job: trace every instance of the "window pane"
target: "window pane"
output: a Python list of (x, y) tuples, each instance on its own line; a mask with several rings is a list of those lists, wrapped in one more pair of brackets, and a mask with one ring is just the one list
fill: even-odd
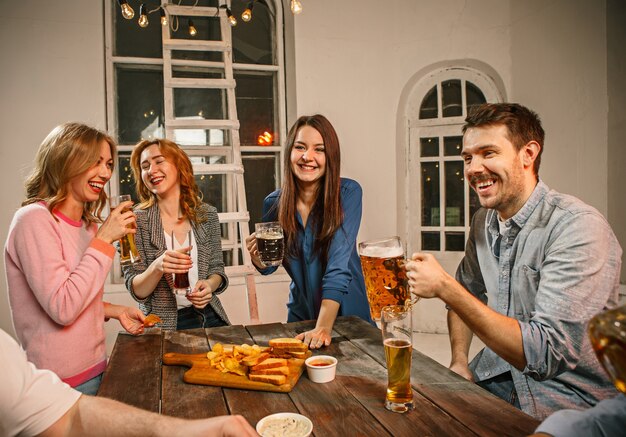
[(440, 232), (421, 232), (422, 241), (422, 245), (421, 249), (423, 250), (440, 251)]
[(256, 64), (260, 64), (271, 65), (275, 63), (273, 36), (275, 26), (274, 21), (268, 10), (266, 5), (258, 1), (254, 2), (254, 7), (252, 11), (252, 21), (245, 23), (241, 18), (242, 12), (246, 9), (248, 2), (233, 2), (232, 11), (238, 21), (238, 25), (232, 28), (233, 50), (233, 58), (235, 63)]
[(195, 179), (202, 196), (203, 201), (215, 207), (218, 212), (227, 212), (226, 201), (226, 175), (206, 175), (201, 174), (195, 175)]
[(148, 69), (148, 67), (136, 67), (116, 65), (117, 96), (118, 138), (120, 144), (133, 144), (143, 139), (150, 139), (164, 136), (163, 126), (164, 122), (163, 101), (163, 81), (161, 69)]
[(466, 82), (466, 93), (467, 113), (469, 114), (473, 107), (486, 102), (484, 95), (480, 89), (470, 82)]
[(134, 176), (130, 164), (130, 153), (120, 153), (118, 156), (118, 164), (116, 168), (118, 172), (119, 178), (119, 194), (130, 194), (133, 201), (135, 204), (139, 201), (136, 193)]
[(478, 196), (474, 190), (470, 187), (469, 188), (469, 207), (470, 221), (473, 216), (478, 210), (481, 206), (479, 201)]
[(130, 20), (124, 19), (121, 13), (121, 9), (116, 1), (111, 1), (110, 4), (113, 9), (113, 56), (158, 58), (162, 58), (162, 38), (160, 21), (160, 17), (158, 13), (148, 14), (149, 24), (147, 28), (142, 28), (138, 25), (137, 21), (139, 17), (139, 3), (129, 3), (135, 12), (134, 18)]
[[(171, 31), (171, 39), (196, 40), (220, 41), (222, 39), (219, 17), (194, 17), (178, 16), (178, 31)], [(222, 52), (210, 51), (196, 51), (174, 50), (172, 53), (172, 59), (196, 60), (207, 61), (215, 61), (219, 62), (223, 60)], [(189, 35), (189, 18), (198, 32), (195, 36)]]
[(456, 79), (442, 82), (442, 93), (443, 117), (461, 116), (462, 114), (461, 80)]
[(439, 137), (432, 137), (430, 138), (420, 138), (420, 157), (434, 157), (439, 156)]
[(461, 161), (447, 161), (444, 165), (445, 180), (446, 186), (445, 203), (446, 207), (445, 222), (445, 226), (464, 226), (464, 187), (463, 164)]
[(438, 110), (437, 112), (438, 105), (438, 101), (437, 88), (435, 85), (426, 95), (423, 100), (420, 109), (420, 119), (429, 119), (438, 117)]
[(440, 191), (439, 164), (436, 162), (425, 162), (421, 164), (422, 172), (422, 226), (439, 226), (440, 222), (440, 199), (439, 201)]
[(455, 136), (453, 137), (444, 137), (444, 156), (460, 156), (462, 148), (462, 144), (463, 136)]
[(240, 123), (240, 141), (242, 146), (253, 146), (259, 144), (259, 136), (264, 136), (266, 132), (270, 134), (271, 139), (265, 142), (264, 145), (280, 145), (277, 136), (274, 89), (275, 85), (273, 73), (247, 73), (236, 73), (235, 78), (237, 83), (236, 94), (236, 103), (238, 116)]
[(216, 147), (221, 146), (228, 146), (231, 144), (230, 139), (230, 131), (223, 129), (173, 129), (173, 141), (182, 147), (186, 146), (190, 147), (207, 146), (212, 146)]
[(250, 232), (254, 232), (254, 224), (262, 221), (262, 211), (264, 198), (276, 189), (277, 183), (276, 176), (278, 163), (276, 154), (255, 154), (244, 154), (243, 159), (247, 206), (250, 214)]
[(464, 232), (445, 232), (445, 251), (464, 251), (465, 240), (465, 236)]

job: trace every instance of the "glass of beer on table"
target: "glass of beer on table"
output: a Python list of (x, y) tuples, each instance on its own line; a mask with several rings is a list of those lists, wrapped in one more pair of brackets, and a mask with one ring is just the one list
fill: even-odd
[(410, 297), (408, 286), (408, 280), (406, 275), (404, 251), (399, 237), (396, 236), (382, 239), (366, 241), (359, 243), (359, 253), (365, 281), (367, 295), (370, 307), (372, 320), (379, 321), (381, 317), (381, 309), (388, 305), (403, 305)]
[[(123, 266), (131, 264), (141, 260), (141, 258), (135, 243), (135, 234), (128, 234), (119, 239), (120, 249), (120, 264)], [(125, 194), (110, 198), (110, 206), (111, 210), (114, 209), (123, 202), (132, 200), (130, 195)], [(127, 226), (130, 228), (136, 228), (137, 225), (133, 224)], [(122, 212), (126, 212), (130, 210), (129, 207)]]
[(390, 305), (381, 309), (381, 327), (387, 367), (388, 379), (385, 407), (389, 410), (394, 412), (403, 413), (413, 409), (414, 405), (410, 379), (412, 351), (412, 325), (411, 306), (399, 305)]
[[(184, 273), (173, 273), (174, 293), (178, 295), (185, 295), (190, 294), (192, 290), (190, 286), (189, 273), (188, 271)], [(176, 251), (178, 250), (181, 252), (185, 253), (187, 252), (179, 249), (183, 249), (187, 247), (191, 247), (191, 243), (192, 239), (191, 230), (187, 232), (187, 237), (186, 244), (183, 243), (183, 245), (179, 244), (175, 236), (175, 233), (172, 229), (171, 240), (171, 244), (172, 250)]]
[(282, 262), (284, 254), (284, 239), (283, 230), (279, 222), (255, 223), (255, 233), (257, 245), (257, 248), (261, 262), (267, 267), (272, 266), (279, 266)]

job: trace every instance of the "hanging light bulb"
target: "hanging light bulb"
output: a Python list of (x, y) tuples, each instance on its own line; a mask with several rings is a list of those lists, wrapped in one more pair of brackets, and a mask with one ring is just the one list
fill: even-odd
[(244, 22), (248, 22), (250, 21), (252, 17), (252, 13), (253, 5), (254, 5), (253, 1), (250, 1), (247, 6), (247, 7), (242, 14), (242, 16), (241, 17)]
[(228, 19), (229, 22), (231, 26), (236, 26), (237, 24), (237, 20), (235, 16), (232, 13), (230, 9), (231, 8), (226, 7), (226, 12)]
[(118, 2), (120, 6), (123, 17), (128, 20), (132, 19), (134, 16), (134, 11), (130, 5), (128, 4), (127, 0), (118, 0)]
[(138, 21), (139, 26), (143, 28), (147, 27), (149, 23), (148, 17), (147, 16), (146, 7), (144, 3), (141, 3), (139, 12), (140, 14)]
[(302, 12), (303, 8), (301, 2), (298, 0), (291, 0), (290, 6), (293, 14), (299, 14)]
[(189, 35), (194, 36), (196, 36), (197, 32), (197, 30), (193, 23), (193, 22), (190, 18), (188, 21), (189, 33)]
[(166, 26), (167, 26), (168, 22), (167, 16), (163, 7), (161, 7), (159, 8), (160, 14), (160, 19), (161, 25)]

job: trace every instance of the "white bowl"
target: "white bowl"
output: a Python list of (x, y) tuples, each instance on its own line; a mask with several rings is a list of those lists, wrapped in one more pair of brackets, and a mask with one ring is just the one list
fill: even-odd
[(328, 355), (317, 355), (308, 358), (305, 362), (309, 379), (313, 382), (318, 383), (326, 383), (334, 380), (336, 372), (337, 360), (336, 358)]
[(269, 415), (263, 418), (257, 423), (256, 428), (257, 433), (262, 437), (308, 437), (312, 433), (313, 427), (312, 421), (305, 416), (295, 413), (288, 413), (286, 412)]

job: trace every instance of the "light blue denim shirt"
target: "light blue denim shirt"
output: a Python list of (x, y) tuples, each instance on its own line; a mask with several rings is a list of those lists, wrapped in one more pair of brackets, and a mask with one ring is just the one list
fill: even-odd
[(617, 305), (622, 250), (608, 223), (598, 211), (574, 197), (556, 192), (540, 181), (523, 207), (505, 223), (504, 231), (501, 235), (496, 211), (481, 209), (474, 216), (464, 258), (457, 271), (457, 280), (474, 295), (497, 312), (519, 320), (527, 367), (520, 372), (488, 348), (483, 349), (470, 364), (476, 380), (481, 381), (510, 371), (522, 410), (536, 418), (543, 419), (556, 410), (566, 408), (581, 409), (595, 405), (599, 400), (613, 397), (617, 393), (598, 362), (587, 335), (587, 323), (594, 314)]

